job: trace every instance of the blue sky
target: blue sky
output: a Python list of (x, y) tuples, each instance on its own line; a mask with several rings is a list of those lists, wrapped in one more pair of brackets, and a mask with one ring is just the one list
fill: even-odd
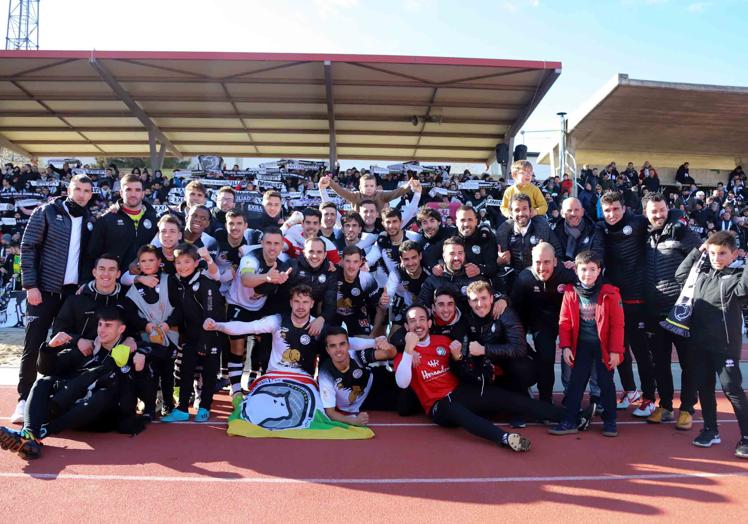
[[(614, 0), (604, 1), (522, 0), (471, 1), (409, 0), (396, 1), (336, 0), (281, 0), (261, 1), (129, 0), (121, 2), (82, 0), (41, 0), (40, 45), (43, 49), (157, 50), (373, 53), (548, 60), (563, 62), (562, 75), (525, 126), (527, 130), (555, 128), (558, 124), (555, 113), (562, 110), (571, 113), (616, 73), (628, 73), (632, 78), (748, 86), (748, 0), (687, 1), (671, 0)], [(542, 150), (554, 136), (527, 134), (529, 149)], [(5, 8), (1, 27), (6, 28)]]

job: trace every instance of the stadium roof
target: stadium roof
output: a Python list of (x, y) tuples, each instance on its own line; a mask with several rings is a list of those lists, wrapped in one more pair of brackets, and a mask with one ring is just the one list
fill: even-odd
[[(611, 161), (624, 162), (633, 161), (638, 169), (644, 160), (649, 160), (656, 167), (675, 167), (689, 160), (691, 168), (720, 169), (732, 169), (741, 159), (748, 160), (748, 87), (706, 85), (630, 79), (627, 74), (618, 74), (610, 81), (569, 119), (569, 145), (575, 149), (576, 164), (606, 165)], [(548, 163), (550, 159), (548, 152), (540, 158), (540, 163)], [(558, 156), (556, 144), (554, 158)]]
[(148, 133), (162, 148), (161, 154), (176, 156), (219, 154), (226, 156), (324, 158), (367, 159), (488, 162), (497, 143), (513, 137), (560, 74), (560, 62), (400, 56), (312, 54), (173, 52), (0, 51), (0, 145), (31, 156), (149, 156), (152, 151)]

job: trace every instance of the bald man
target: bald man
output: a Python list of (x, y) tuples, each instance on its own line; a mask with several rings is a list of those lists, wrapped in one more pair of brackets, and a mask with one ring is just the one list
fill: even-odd
[(556, 341), (558, 334), (558, 321), (565, 284), (577, 282), (574, 272), (558, 263), (553, 246), (546, 242), (541, 242), (532, 249), (532, 265), (520, 272), (512, 289), (511, 302), (518, 314), (527, 332), (532, 334), (535, 348), (534, 358), (540, 400), (551, 403), (555, 376), (554, 367), (555, 363)]
[(602, 235), (596, 230), (594, 221), (585, 215), (584, 208), (578, 198), (570, 197), (563, 201), (561, 209), (561, 219), (552, 226), (557, 237), (563, 249), (561, 256), (561, 262), (568, 269), (574, 270), (574, 259), (579, 252), (587, 250), (592, 251), (602, 259), (604, 254), (604, 247)]

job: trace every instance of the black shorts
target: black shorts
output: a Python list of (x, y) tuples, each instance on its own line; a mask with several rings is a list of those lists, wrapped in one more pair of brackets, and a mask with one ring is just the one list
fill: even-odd
[[(234, 321), (249, 322), (257, 320), (265, 316), (262, 309), (257, 311), (252, 311), (237, 305), (232, 304), (228, 304), (227, 309), (227, 321), (230, 322)], [(245, 340), (248, 335), (229, 335), (230, 340)]]

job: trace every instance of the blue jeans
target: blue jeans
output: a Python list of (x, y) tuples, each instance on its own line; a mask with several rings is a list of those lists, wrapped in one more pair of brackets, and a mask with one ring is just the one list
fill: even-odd
[(571, 376), (567, 390), (565, 424), (576, 425), (582, 399), (594, 365), (597, 374), (598, 384), (600, 388), (600, 400), (604, 409), (603, 420), (609, 424), (615, 424), (616, 416), (616, 394), (612, 371), (608, 370), (602, 359), (600, 345), (579, 340), (573, 366), (571, 370)]

